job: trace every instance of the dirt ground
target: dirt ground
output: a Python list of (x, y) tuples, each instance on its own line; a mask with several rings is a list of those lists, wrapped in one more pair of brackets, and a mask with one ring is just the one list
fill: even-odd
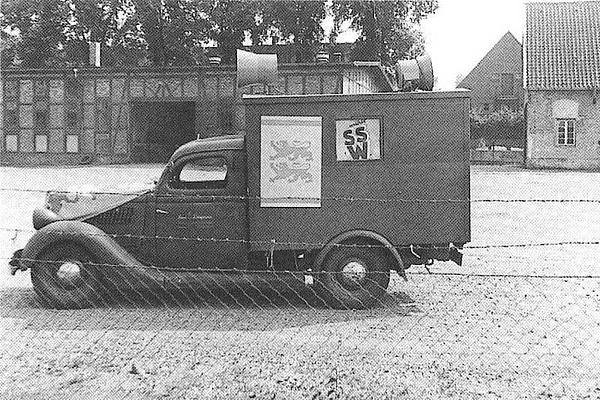
[[(435, 263), (429, 275), (423, 267), (411, 267), (407, 283), (395, 274), (382, 304), (368, 311), (334, 310), (324, 306), (310, 289), (293, 280), (200, 282), (191, 290), (177, 290), (131, 297), (117, 296), (96, 309), (59, 311), (41, 307), (32, 289), (28, 272), (9, 276), (7, 262), (13, 251), (23, 247), (31, 233), (12, 229), (31, 230), (31, 210), (43, 203), (44, 193), (3, 190), (9, 188), (42, 190), (91, 184), (108, 190), (149, 181), (159, 176), (162, 166), (140, 165), (132, 166), (64, 168), (0, 168), (0, 302), (0, 398), (13, 399), (123, 399), (336, 399), (600, 399), (600, 245), (576, 243), (600, 241), (600, 202), (487, 202), (492, 199), (600, 200), (600, 173), (526, 170), (515, 166), (472, 166), (472, 239), (461, 268), (451, 263)], [(486, 245), (570, 242), (562, 245), (492, 248)]]

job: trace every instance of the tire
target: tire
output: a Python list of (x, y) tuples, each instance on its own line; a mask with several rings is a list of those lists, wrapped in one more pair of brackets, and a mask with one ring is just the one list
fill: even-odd
[(365, 243), (355, 243), (358, 247), (341, 246), (334, 249), (327, 255), (319, 276), (320, 289), (323, 296), (332, 306), (337, 307), (355, 309), (362, 309), (372, 307), (385, 293), (390, 281), (390, 270), (387, 264), (384, 250), (360, 246)]
[(94, 265), (94, 257), (82, 246), (70, 243), (61, 243), (50, 248), (40, 256), (40, 261), (34, 265), (31, 271), (31, 277), (34, 290), (45, 305), (59, 309), (70, 309), (85, 308), (94, 306), (100, 298), (101, 282), (97, 269)]

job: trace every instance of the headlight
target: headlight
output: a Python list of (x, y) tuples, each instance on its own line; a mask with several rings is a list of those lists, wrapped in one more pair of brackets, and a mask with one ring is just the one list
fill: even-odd
[(49, 191), (46, 193), (45, 208), (46, 208), (54, 212), (54, 213), (58, 213), (62, 207), (63, 202), (67, 199), (67, 194), (63, 192), (53, 191)]

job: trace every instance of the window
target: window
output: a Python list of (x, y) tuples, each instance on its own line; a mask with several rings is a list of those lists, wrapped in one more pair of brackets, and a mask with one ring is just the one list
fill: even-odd
[(48, 150), (48, 136), (46, 135), (36, 135), (35, 138), (35, 151), (38, 152), (47, 152)]
[(16, 135), (7, 135), (6, 138), (6, 151), (9, 152), (18, 152), (18, 136)]
[(72, 108), (67, 110), (66, 117), (66, 126), (69, 128), (77, 128), (79, 125), (79, 114), (76, 109)]
[(558, 134), (558, 145), (566, 145), (575, 146), (575, 133), (574, 129), (575, 125), (575, 119), (559, 119), (557, 124)]
[(7, 109), (5, 112), (5, 124), (9, 127), (17, 127), (19, 124), (19, 117), (16, 109)]
[(193, 159), (184, 164), (181, 169), (177, 169), (171, 182), (171, 186), (175, 188), (192, 189), (209, 189), (224, 188), (226, 184), (227, 172), (227, 166), (224, 158), (218, 157), (209, 157), (207, 158)]
[(17, 81), (6, 81), (5, 84), (4, 88), (5, 92), (4, 94), (6, 98), (15, 98), (19, 96), (19, 82)]
[(46, 97), (48, 94), (48, 90), (47, 81), (37, 80), (35, 81), (34, 82), (34, 95), (39, 98), (42, 97)]
[(503, 73), (501, 76), (501, 96), (506, 97), (510, 97), (514, 96), (514, 74), (507, 73)]
[(66, 152), (69, 153), (78, 153), (79, 151), (79, 139), (78, 135), (67, 135), (66, 138)]
[(66, 79), (65, 88), (66, 96), (69, 98), (81, 98), (83, 94), (83, 83), (77, 79), (70, 78), (72, 79)]
[(39, 111), (35, 111), (34, 118), (34, 126), (37, 128), (46, 128), (48, 125), (48, 111), (44, 110), (37, 110)]

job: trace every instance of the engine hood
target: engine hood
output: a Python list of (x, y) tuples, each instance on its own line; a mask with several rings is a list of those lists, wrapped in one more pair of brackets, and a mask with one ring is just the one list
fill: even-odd
[(95, 216), (110, 210), (131, 201), (144, 194), (152, 191), (153, 185), (142, 185), (142, 186), (101, 190), (88, 186), (84, 186), (67, 190), (54, 190), (47, 192), (45, 208), (51, 211), (55, 214), (62, 220), (84, 220)]

